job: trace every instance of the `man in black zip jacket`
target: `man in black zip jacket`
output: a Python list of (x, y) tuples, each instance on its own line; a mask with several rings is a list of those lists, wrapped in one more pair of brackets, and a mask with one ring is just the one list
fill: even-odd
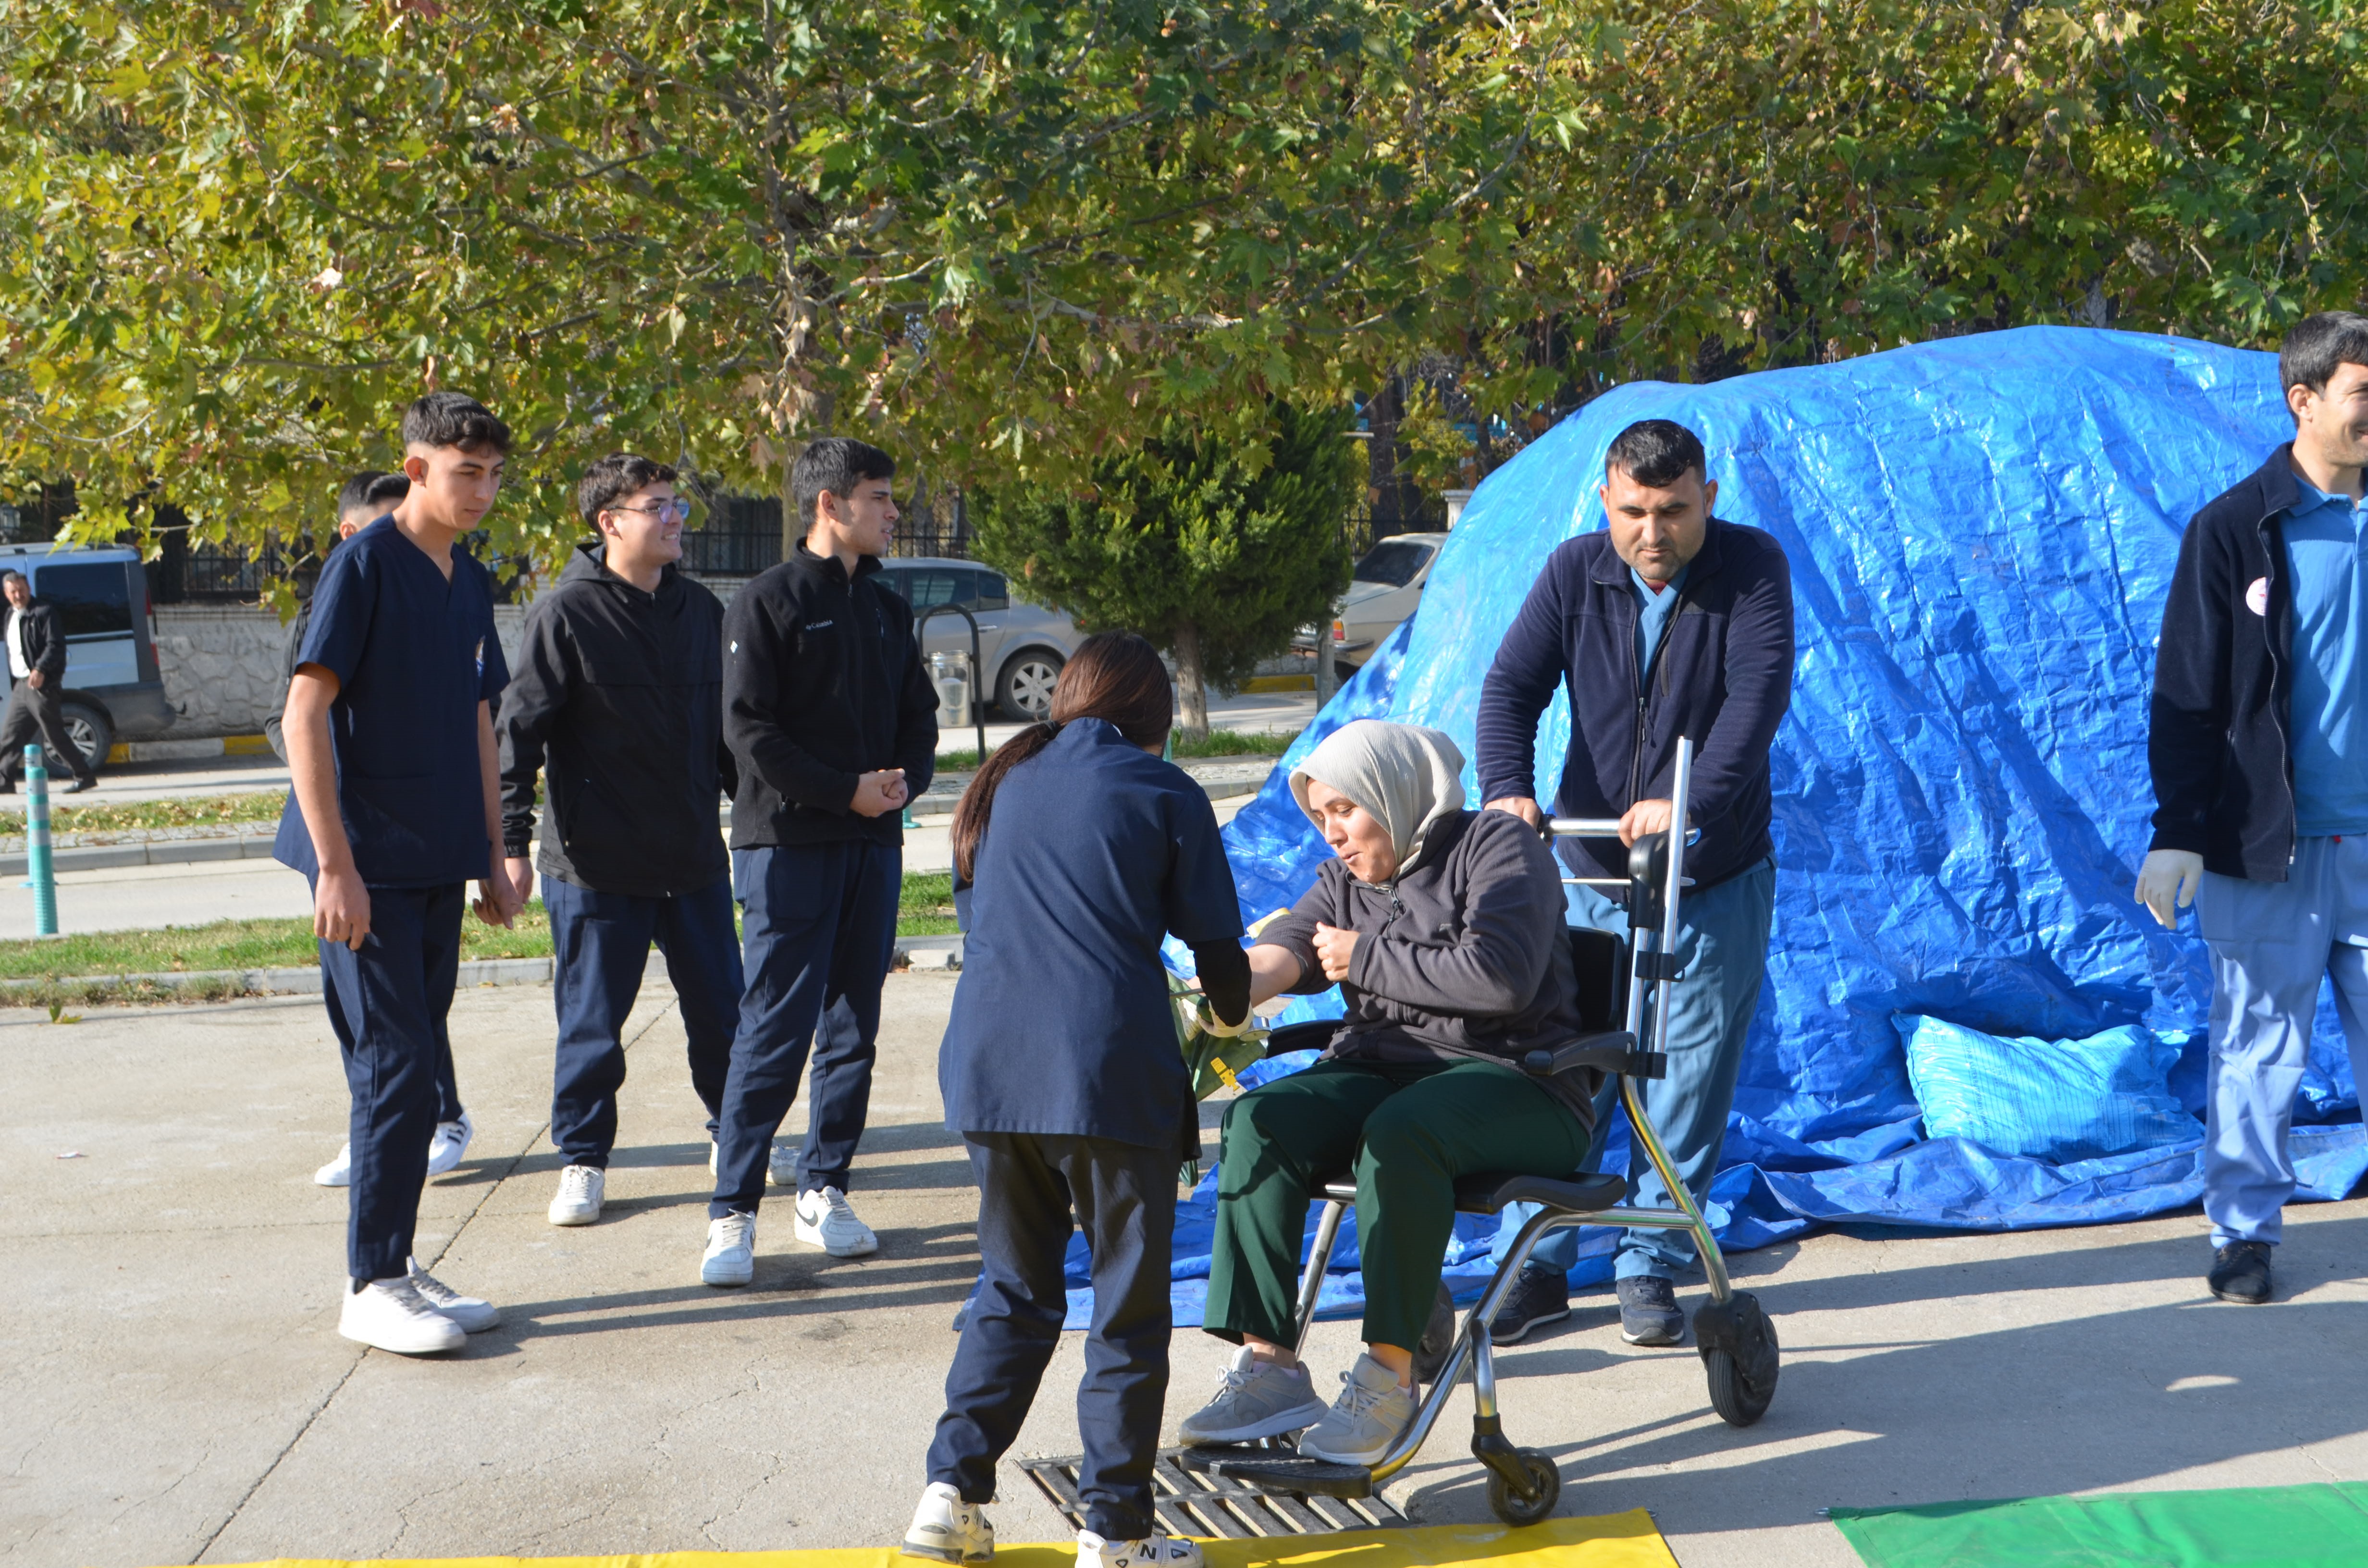
[(65, 793), (82, 792), (97, 786), (96, 769), (65, 731), (60, 697), (68, 658), (68, 643), (51, 606), (32, 597), (29, 581), (22, 572), (11, 570), (0, 574), (8, 608), (5, 615), (12, 684), (4, 721), (0, 719), (0, 793), (14, 792), (16, 776), (23, 768), (23, 749), (39, 733), (49, 755), (66, 763), (76, 779)]
[(2166, 927), (2192, 899), (2211, 957), (2214, 983), (2203, 1200), (2214, 1251), (2206, 1283), (2219, 1299), (2255, 1305), (2271, 1299), (2271, 1256), (2296, 1177), (2286, 1145), (2323, 980), (2331, 980), (2356, 1078), (2368, 1081), (2368, 642), (2362, 475), (2368, 465), (2368, 316), (2326, 312), (2297, 323), (2282, 347), (2279, 370), (2296, 434), (2257, 471), (2200, 510), (2186, 528), (2164, 615), (2150, 714), (2149, 762), (2158, 806), (2135, 894)]
[(600, 1216), (627, 1061), (620, 1033), (637, 996), (653, 941), (664, 954), (687, 1036), (691, 1081), (714, 1137), (743, 983), (719, 807), (737, 778), (722, 734), (722, 606), (712, 592), (677, 571), (687, 505), (675, 491), (676, 471), (638, 455), (617, 453), (595, 461), (578, 482), (577, 508), (599, 538), (578, 548), (553, 588), (533, 601), (495, 725), (501, 740), (504, 854), (521, 903), (531, 881), (537, 775), (544, 777), (548, 808), (538, 860), (553, 941), (557, 1035), (551, 1138), (566, 1160), (546, 1217), (554, 1225), (588, 1225)]
[(882, 985), (892, 959), (902, 882), (900, 811), (933, 773), (937, 699), (915, 645), (910, 608), (876, 580), (898, 514), (890, 494), (894, 461), (880, 449), (843, 437), (812, 442), (791, 469), (792, 497), (808, 531), (789, 560), (754, 579), (734, 597), (725, 619), (724, 733), (739, 767), (731, 836), (734, 886), (744, 909), (746, 991), (731, 1055), (702, 1279), (712, 1285), (745, 1285), (752, 1278), (756, 1220), (773, 1142), (813, 1047), (811, 1125), (800, 1162), (794, 1235), (837, 1256), (865, 1256), (878, 1245), (845, 1196), (868, 1108)]
[[(1670, 777), (1679, 736), (1695, 746), (1686, 813), (1702, 836), (1687, 853), (1678, 952), (1682, 976), (1671, 989), (1668, 1077), (1639, 1085), (1645, 1107), (1681, 1179), (1699, 1203), (1714, 1175), (1765, 965), (1774, 895), (1770, 750), (1791, 698), (1794, 640), (1789, 563), (1770, 535), (1713, 517), (1716, 494), (1699, 437), (1671, 420), (1633, 424), (1610, 444), (1601, 496), (1609, 527), (1565, 541), (1554, 551), (1503, 642), (1485, 684), (1477, 721), (1478, 779), (1486, 803), (1542, 825), (1532, 757), (1538, 721), (1557, 686), (1568, 691), (1572, 729), (1556, 814), (1621, 821), (1624, 844), (1668, 830)], [(1671, 1280), (1694, 1250), (1683, 1232), (1629, 1229), (1617, 1244), (1614, 1270), (1625, 1339), (1642, 1345), (1678, 1345), (1685, 1330)], [(1563, 1231), (1538, 1247), (1490, 1330), (1504, 1344), (1567, 1313), (1566, 1271), (1576, 1261), (1577, 1231)], [(1625, 877), (1626, 855), (1603, 843), (1566, 841), (1563, 852), (1577, 876)], [(1625, 934), (1622, 908), (1590, 887), (1570, 890), (1574, 922)], [(1657, 1173), (1632, 1148), (1629, 1176), (1639, 1205), (1669, 1204)], [(1500, 1246), (1529, 1217), (1524, 1209), (1506, 1211)], [(1604, 1129), (1612, 1110), (1609, 1088), (1595, 1105), (1595, 1127)]]

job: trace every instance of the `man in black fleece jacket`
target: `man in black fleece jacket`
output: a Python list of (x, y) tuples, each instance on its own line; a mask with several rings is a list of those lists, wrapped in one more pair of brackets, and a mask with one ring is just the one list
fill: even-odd
[[(1774, 900), (1770, 749), (1789, 701), (1793, 663), (1793, 611), (1787, 560), (1767, 532), (1719, 519), (1700, 438), (1671, 420), (1632, 424), (1610, 444), (1601, 494), (1608, 528), (1567, 540), (1554, 550), (1503, 642), (1485, 685), (1477, 721), (1478, 779), (1486, 803), (1539, 824), (1533, 754), (1538, 720), (1558, 685), (1568, 692), (1572, 726), (1559, 789), (1559, 815), (1619, 819), (1626, 844), (1668, 830), (1675, 806), (1668, 797), (1678, 738), (1691, 737), (1695, 749), (1685, 814), (1702, 836), (1687, 852), (1678, 955), (1682, 975), (1671, 992), (1668, 1077), (1639, 1085), (1643, 1101), (1680, 1178), (1700, 1202), (1714, 1176), (1765, 965)], [(1683, 1232), (1624, 1231), (1613, 1262), (1624, 1337), (1638, 1345), (1677, 1345), (1685, 1332), (1671, 1280), (1693, 1253)], [(1501, 1344), (1568, 1312), (1565, 1273), (1576, 1260), (1577, 1231), (1564, 1231), (1542, 1243), (1490, 1331)], [(1605, 843), (1570, 841), (1565, 856), (1579, 876), (1625, 876), (1626, 851)], [(1571, 893), (1573, 923), (1625, 933), (1625, 911), (1589, 887)], [(1633, 1149), (1629, 1172), (1636, 1202), (1649, 1208), (1669, 1202), (1657, 1176)], [(1508, 1209), (1500, 1236), (1515, 1234), (1528, 1211)], [(1608, 1098), (1596, 1105), (1599, 1130), (1611, 1114)]]
[(921, 665), (907, 604), (875, 580), (897, 516), (889, 487), (894, 462), (883, 450), (848, 437), (814, 441), (793, 465), (791, 489), (808, 532), (790, 560), (753, 579), (734, 599), (724, 621), (724, 728), (740, 773), (732, 818), (733, 880), (744, 910), (746, 988), (727, 1078), (703, 1281), (741, 1286), (752, 1278), (755, 1223), (773, 1142), (814, 1047), (810, 1132), (801, 1156), (794, 1235), (841, 1257), (870, 1254), (878, 1244), (845, 1197), (868, 1108), (882, 984), (892, 959), (902, 881), (900, 811), (930, 779), (937, 744), (936, 696)]
[(674, 469), (623, 452), (592, 463), (578, 483), (578, 510), (599, 539), (579, 547), (554, 588), (533, 602), (495, 725), (501, 741), (504, 855), (521, 900), (531, 882), (537, 774), (544, 776), (549, 809), (538, 858), (554, 945), (554, 999), (558, 1021), (551, 1137), (566, 1160), (547, 1217), (553, 1225), (586, 1225), (599, 1218), (627, 1062), (620, 1031), (636, 999), (653, 940), (665, 955), (685, 1028), (692, 1082), (714, 1137), (743, 983), (718, 807), (736, 776), (721, 734), (722, 606), (711, 591), (677, 572), (687, 505), (676, 493)]

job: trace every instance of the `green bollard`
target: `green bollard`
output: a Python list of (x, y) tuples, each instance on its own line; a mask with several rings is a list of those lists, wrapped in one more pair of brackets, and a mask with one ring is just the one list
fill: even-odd
[(44, 937), (59, 934), (51, 854), (50, 805), (44, 748), (39, 744), (28, 744), (25, 752), (28, 797), (28, 873), (35, 896), (36, 934)]

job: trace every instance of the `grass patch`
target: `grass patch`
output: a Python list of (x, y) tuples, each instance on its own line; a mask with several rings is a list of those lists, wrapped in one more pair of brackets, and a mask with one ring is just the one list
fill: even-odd
[[(317, 962), (317, 948), (309, 919), (281, 918), (220, 921), (196, 926), (71, 935), (51, 939), (0, 941), (0, 978), (58, 981), (63, 977), (308, 967)], [(462, 960), (551, 957), (552, 949), (547, 915), (540, 899), (529, 902), (513, 928), (488, 926), (469, 914), (462, 918)], [(118, 1001), (211, 999), (237, 993), (227, 982), (209, 982), (198, 986), (203, 996), (185, 987), (28, 986), (0, 992), (0, 1005), (26, 1006)], [(897, 922), (899, 936), (947, 935), (955, 932), (950, 872), (916, 872), (905, 876)]]
[[(287, 792), (275, 790), (208, 797), (79, 805), (52, 802), (51, 829), (53, 834), (131, 832), (276, 823), (280, 815)], [(8, 808), (9, 814), (21, 818), (24, 810), (21, 798)], [(21, 824), (0, 824), (19, 833)]]
[[(1297, 738), (1297, 732), (1238, 732), (1216, 730), (1197, 740), (1177, 734), (1172, 752), (1178, 761), (1236, 756), (1254, 757), (1280, 757)], [(939, 774), (973, 772), (979, 765), (979, 753), (974, 749), (939, 753), (935, 770)]]

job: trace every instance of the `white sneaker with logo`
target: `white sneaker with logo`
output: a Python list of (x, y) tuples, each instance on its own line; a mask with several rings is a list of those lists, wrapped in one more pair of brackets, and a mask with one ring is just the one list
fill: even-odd
[(378, 1349), (404, 1355), (425, 1355), (451, 1351), (465, 1346), (467, 1335), (462, 1327), (427, 1301), (409, 1278), (369, 1283), (357, 1291), (349, 1284), (342, 1303), (338, 1331), (342, 1336)]
[(864, 1256), (878, 1251), (876, 1234), (860, 1220), (843, 1192), (835, 1187), (799, 1194), (793, 1232), (798, 1240), (821, 1246), (831, 1256), (842, 1257)]
[(605, 1169), (572, 1164), (561, 1171), (559, 1187), (547, 1210), (548, 1221), (556, 1226), (576, 1226), (592, 1224), (599, 1218), (605, 1197)]
[(439, 1123), (431, 1141), (427, 1174), (430, 1178), (448, 1173), (457, 1167), (465, 1155), (473, 1136), (473, 1121), (465, 1110), (457, 1120)]
[(484, 1299), (463, 1296), (423, 1270), (415, 1258), (408, 1260), (409, 1283), (430, 1307), (453, 1321), (467, 1334), (482, 1333), (499, 1325), (499, 1310)]
[(1089, 1530), (1080, 1530), (1077, 1540), (1076, 1568), (1202, 1568), (1203, 1559), (1199, 1544), (1188, 1539), (1159, 1534), (1131, 1540), (1110, 1540)]
[(964, 1502), (954, 1485), (934, 1482), (927, 1487), (899, 1550), (905, 1554), (948, 1563), (980, 1563), (994, 1556), (994, 1531), (981, 1506)]
[(341, 1187), (349, 1186), (351, 1178), (351, 1146), (349, 1142), (343, 1145), (336, 1158), (317, 1169), (313, 1177), (315, 1184), (327, 1187)]
[(746, 1286), (753, 1278), (753, 1257), (756, 1215), (737, 1211), (710, 1221), (706, 1249), (700, 1270), (701, 1281), (711, 1286)]

